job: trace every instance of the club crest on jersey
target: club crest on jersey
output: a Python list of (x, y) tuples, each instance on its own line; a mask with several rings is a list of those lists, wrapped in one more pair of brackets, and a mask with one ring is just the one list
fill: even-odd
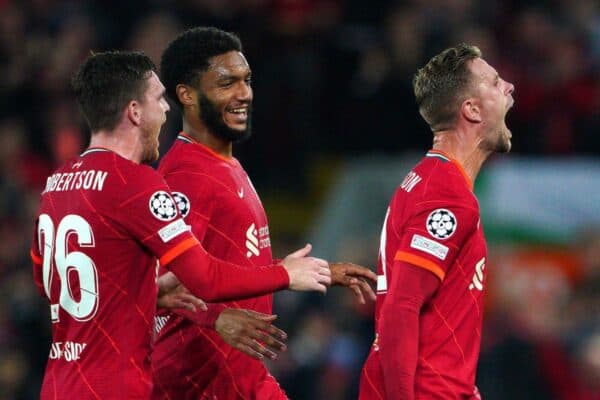
[(172, 220), (178, 216), (177, 211), (175, 203), (171, 197), (167, 192), (163, 191), (156, 191), (150, 198), (149, 204), (149, 208), (152, 214), (158, 219), (162, 221), (168, 221)]
[(457, 226), (457, 220), (454, 214), (450, 211), (446, 209), (437, 209), (430, 213), (426, 222), (426, 227), (429, 234), (435, 238), (444, 240), (452, 236), (456, 230)]
[(175, 192), (175, 190), (172, 194), (174, 200), (177, 206), (182, 217), (184, 217), (184, 218), (189, 214), (190, 210), (190, 202), (187, 196), (180, 192)]

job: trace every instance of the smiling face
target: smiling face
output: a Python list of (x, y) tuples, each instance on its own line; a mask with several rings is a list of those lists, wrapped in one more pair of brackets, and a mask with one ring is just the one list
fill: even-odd
[(507, 82), (500, 78), (497, 71), (484, 60), (480, 58), (476, 58), (471, 61), (469, 65), (473, 78), (473, 86), (475, 90), (475, 95), (478, 99), (480, 103), (482, 120), (485, 128), (480, 147), (485, 150), (502, 153), (510, 152), (512, 132), (506, 126), (505, 118), (508, 111), (514, 103), (512, 95), (514, 87), (511, 83)]
[(251, 71), (247, 61), (243, 54), (237, 51), (231, 51), (211, 58), (208, 69), (201, 74), (198, 94), (199, 108), (199, 116), (211, 133), (223, 140), (230, 142), (238, 142), (250, 136), (251, 132), (251, 112), (253, 96), (251, 85)]
[(166, 113), (170, 108), (165, 98), (165, 89), (156, 74), (153, 71), (147, 81), (147, 86), (142, 100), (140, 106), (143, 111), (140, 126), (142, 132), (141, 136), (142, 150), (142, 163), (151, 163), (157, 160), (159, 156), (159, 141), (158, 139), (161, 127), (166, 122)]

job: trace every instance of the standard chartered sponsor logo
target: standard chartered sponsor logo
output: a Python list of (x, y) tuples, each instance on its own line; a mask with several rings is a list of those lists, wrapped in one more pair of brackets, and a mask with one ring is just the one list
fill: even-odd
[(155, 325), (154, 323), (155, 331), (157, 334), (160, 333), (160, 332), (166, 324), (170, 317), (168, 316), (155, 316), (154, 319)]
[(249, 259), (252, 255), (259, 256), (259, 251), (258, 247), (259, 241), (257, 235), (257, 231), (254, 223), (249, 226), (246, 232), (246, 240), (247, 256)]
[(86, 343), (80, 343), (69, 341), (64, 342), (52, 342), (49, 357), (51, 359), (63, 359), (68, 362), (76, 361), (80, 359), (83, 352), (87, 345)]
[(478, 290), (482, 291), (483, 289), (484, 274), (485, 262), (485, 257), (484, 257), (476, 264), (475, 268), (475, 272), (472, 279), (472, 283), (469, 285), (469, 289), (472, 290), (475, 288)]
[(246, 242), (245, 242), (247, 250), (246, 256), (249, 258), (253, 256), (257, 256), (260, 254), (260, 250), (271, 246), (270, 242), (269, 231), (268, 226), (262, 226), (258, 230), (253, 222), (246, 231)]

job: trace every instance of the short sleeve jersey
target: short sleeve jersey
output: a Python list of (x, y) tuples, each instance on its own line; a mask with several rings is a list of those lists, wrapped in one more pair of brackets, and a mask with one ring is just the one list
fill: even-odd
[(164, 180), (151, 167), (138, 165), (106, 149), (92, 148), (64, 165), (48, 178), (41, 200), (31, 252), (36, 283), (49, 302), (52, 325), (52, 342), (41, 393), (41, 399), (148, 399), (152, 388), (149, 360), (157, 292), (156, 273), (159, 258), (166, 263), (198, 243), (178, 213), (176, 205)]
[[(208, 253), (217, 258), (249, 268), (273, 264), (268, 223), (262, 204), (248, 176), (239, 162), (234, 158), (224, 158), (182, 132), (162, 160), (158, 170), (164, 177), (172, 191), (186, 222)], [(192, 392), (201, 392), (218, 373), (229, 374), (228, 385), (243, 393), (252, 380), (261, 379), (267, 373), (262, 363), (245, 356), (225, 343), (213, 329), (199, 326), (184, 318), (168, 312), (160, 312), (156, 322), (161, 328), (155, 342), (153, 365), (155, 372), (156, 391), (180, 398), (190, 398)], [(272, 313), (272, 295), (264, 295), (239, 301), (222, 303), (229, 307), (249, 309), (264, 313)]]
[[(480, 220), (478, 202), (473, 192), (470, 180), (459, 164), (443, 153), (432, 150), (404, 179), (394, 196), (388, 209), (381, 235), (376, 308), (376, 340), (369, 357), (377, 356), (377, 338), (387, 334), (380, 330), (380, 321), (387, 316), (380, 313), (389, 290), (403, 290), (393, 284), (396, 265), (395, 261), (401, 261), (424, 269), (434, 274), (441, 282), (433, 297), (421, 311), (419, 319), (419, 355), (415, 381), (415, 399), (446, 399), (471, 398), (477, 390), (474, 386), (476, 367), (480, 347), (486, 258), (486, 244)], [(393, 371), (385, 371), (386, 376), (393, 376)], [(372, 364), (366, 362), (365, 370)]]

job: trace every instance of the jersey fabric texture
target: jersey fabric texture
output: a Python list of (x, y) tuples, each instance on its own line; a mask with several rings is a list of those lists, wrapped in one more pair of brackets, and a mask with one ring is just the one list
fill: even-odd
[[(441, 282), (433, 296), (421, 310), (419, 317), (418, 359), (414, 382), (414, 399), (479, 399), (475, 381), (476, 366), (480, 347), (485, 276), (486, 246), (479, 215), (479, 208), (470, 180), (459, 164), (443, 153), (432, 150), (406, 177), (393, 196), (383, 225), (378, 264), (378, 291), (375, 320), (375, 340), (363, 369), (360, 385), (360, 400), (386, 399), (384, 387), (386, 380), (394, 380), (396, 371), (383, 370), (381, 360), (387, 356), (378, 344), (379, 339), (389, 333), (379, 329), (387, 314), (394, 311), (393, 307), (386, 307), (386, 298), (396, 276), (403, 272), (395, 267), (406, 268), (405, 262), (432, 272)], [(394, 352), (401, 358), (404, 343), (397, 343), (384, 351)]]
[[(267, 219), (261, 202), (247, 174), (235, 158), (224, 158), (182, 132), (160, 163), (159, 170), (171, 188), (186, 222), (208, 252), (215, 257), (250, 268), (273, 263)], [(224, 342), (214, 329), (169, 312), (159, 315), (163, 322), (156, 339), (152, 362), (156, 384), (152, 399), (216, 399), (220, 400), (247, 399), (286, 399), (285, 394), (262, 363), (234, 349)], [(272, 312), (272, 294), (234, 302), (220, 303), (221, 306), (249, 309), (268, 314)]]
[(152, 389), (150, 359), (152, 333), (157, 291), (156, 281), (157, 255), (164, 260), (173, 259), (198, 243), (183, 223), (165, 182), (152, 168), (136, 164), (106, 149), (91, 148), (77, 158), (68, 162), (51, 176), (42, 195), (31, 252), (34, 263), (34, 277), (40, 292), (49, 299), (52, 324), (52, 343), (41, 392), (41, 399), (59, 400), (64, 399), (148, 399)]

